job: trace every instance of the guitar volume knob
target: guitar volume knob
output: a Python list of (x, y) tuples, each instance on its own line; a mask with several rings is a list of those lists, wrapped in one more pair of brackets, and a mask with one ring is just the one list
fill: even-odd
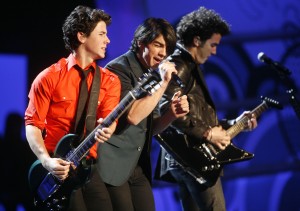
[(207, 165), (206, 167), (205, 165), (203, 168), (202, 166), (202, 171), (207, 171), (208, 169)]
[(65, 208), (63, 206), (59, 205), (56, 206), (57, 210), (63, 210)]
[(60, 201), (58, 199), (54, 198), (52, 201), (53, 204), (56, 204)]

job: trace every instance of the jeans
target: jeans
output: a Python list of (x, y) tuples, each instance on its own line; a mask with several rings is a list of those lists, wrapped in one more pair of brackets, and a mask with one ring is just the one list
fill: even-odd
[(225, 201), (223, 193), (222, 186), (221, 182), (219, 177), (214, 186), (210, 187), (206, 186), (205, 184), (201, 184), (197, 182), (195, 178), (188, 173), (184, 171), (180, 168), (169, 170), (177, 182), (179, 187), (179, 195), (181, 204), (184, 211), (226, 211), (225, 205)]

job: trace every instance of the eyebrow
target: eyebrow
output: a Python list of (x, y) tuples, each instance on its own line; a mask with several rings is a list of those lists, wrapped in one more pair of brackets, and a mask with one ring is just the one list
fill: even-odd
[(155, 44), (159, 44), (161, 46), (165, 46), (165, 44), (163, 44), (163, 43), (156, 40), (155, 40), (151, 43)]

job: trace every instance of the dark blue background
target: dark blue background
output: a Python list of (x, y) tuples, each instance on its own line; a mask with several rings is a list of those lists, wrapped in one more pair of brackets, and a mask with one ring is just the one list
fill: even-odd
[[(103, 66), (109, 61), (128, 50), (136, 27), (147, 17), (161, 17), (166, 19), (175, 26), (181, 16), (201, 6), (216, 10), (231, 26), (232, 33), (223, 39), (217, 51), (217, 56), (211, 57), (203, 67), (209, 87), (216, 104), (220, 118), (226, 117), (231, 118), (235, 117), (245, 110), (251, 110), (260, 104), (260, 95), (273, 98), (281, 102), (284, 106), (284, 110), (269, 109), (260, 116), (258, 129), (250, 133), (241, 133), (233, 140), (236, 145), (256, 155), (253, 159), (245, 162), (232, 164), (225, 167), (225, 175), (222, 180), (227, 204), (228, 211), (250, 211), (254, 210), (271, 211), (300, 210), (298, 203), (300, 196), (299, 154), (300, 150), (299, 136), (300, 132), (300, 120), (289, 102), (289, 95), (285, 92), (292, 87), (296, 92), (296, 98), (300, 98), (297, 91), (300, 86), (300, 2), (296, 0), (250, 0), (246, 1), (238, 0), (229, 0), (225, 1), (215, 0), (118, 0), (78, 1), (74, 0), (54, 1), (32, 1), (19, 1), (3, 2), (0, 10), (1, 32), (0, 58), (1, 78), (0, 131), (3, 138), (8, 131), (8, 114), (16, 113), (22, 116), (27, 105), (27, 94), (31, 83), (35, 76), (44, 68), (57, 61), (60, 57), (68, 55), (63, 45), (61, 27), (64, 19), (77, 4), (84, 4), (101, 8), (112, 15), (113, 20), (112, 25), (108, 27), (108, 34), (111, 41), (109, 45), (106, 58), (98, 63)], [(15, 144), (9, 148), (1, 143), (0, 149), (8, 154), (1, 153), (1, 171), (9, 170), (1, 179), (2, 185), (9, 183), (11, 192), (21, 192), (20, 186), (28, 184), (16, 185), (15, 181), (25, 177), (13, 171), (18, 167), (10, 161), (12, 156), (17, 156), (18, 161), (29, 160), (29, 157), (15, 151)], [(172, 184), (154, 181), (153, 187), (158, 211), (169, 210), (180, 211), (176, 187)], [(264, 52), (270, 57), (288, 68), (292, 73), (287, 84), (282, 81), (276, 70), (258, 61), (256, 56), (260, 52)], [(1, 188), (0, 200), (11, 198), (16, 201), (15, 195)], [(159, 147), (154, 140), (153, 147), (153, 165), (155, 164)], [(24, 128), (14, 131), (24, 138)]]

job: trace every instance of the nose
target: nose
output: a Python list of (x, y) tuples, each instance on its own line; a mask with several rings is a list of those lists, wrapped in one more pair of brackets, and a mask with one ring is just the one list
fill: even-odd
[(110, 40), (107, 35), (106, 39), (107, 37), (106, 42), (106, 44), (109, 44), (110, 42)]
[(161, 48), (161, 50), (159, 52), (159, 56), (165, 58), (167, 54), (167, 50), (166, 47), (165, 47)]
[(211, 54), (216, 55), (217, 53), (217, 49), (218, 48), (214, 47), (213, 46)]

